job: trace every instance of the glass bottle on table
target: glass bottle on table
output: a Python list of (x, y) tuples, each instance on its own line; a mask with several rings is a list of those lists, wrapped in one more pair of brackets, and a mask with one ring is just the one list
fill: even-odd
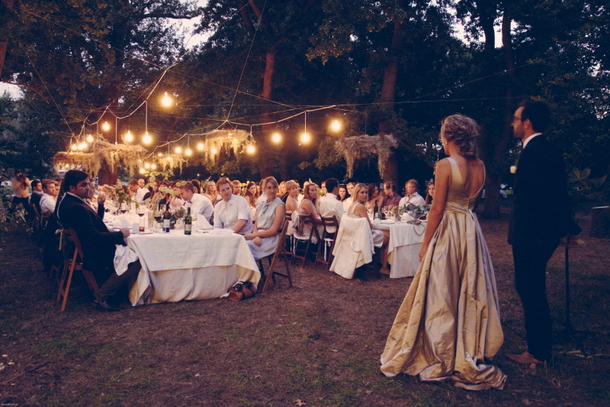
[(189, 206), (187, 209), (187, 213), (184, 219), (184, 234), (187, 235), (191, 235), (192, 227), (192, 222), (191, 209)]
[(163, 216), (163, 230), (166, 234), (170, 232), (171, 220), (171, 214), (169, 210), (169, 204), (170, 203), (166, 204), (166, 208), (164, 213)]

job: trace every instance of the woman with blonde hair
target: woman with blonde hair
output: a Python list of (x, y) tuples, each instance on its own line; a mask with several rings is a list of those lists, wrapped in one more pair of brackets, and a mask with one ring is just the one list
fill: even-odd
[(456, 386), (472, 390), (503, 389), (507, 378), (501, 370), (487, 362), (496, 355), (503, 342), (495, 277), (490, 255), (473, 208), (486, 180), (484, 163), (476, 157), (476, 140), (480, 128), (472, 118), (457, 114), (446, 118), (443, 122), (440, 134), (443, 147), (449, 157), (439, 161), (436, 167), (435, 198), (430, 211), (420, 254), (421, 263), (390, 331), (381, 359), (381, 372), (390, 377), (403, 373), (419, 377), (423, 381), (454, 380)]
[[(262, 185), (266, 200), (259, 204), (256, 211), (254, 225), (252, 233), (244, 235), (248, 243), (249, 247), (255, 259), (259, 259), (274, 253), (277, 246), (285, 215), (285, 206), (281, 200), (277, 195), (279, 189), (277, 180), (273, 177), (268, 177), (263, 180)], [(271, 276), (266, 277), (271, 279)]]
[(369, 195), (368, 194), (369, 189), (368, 186), (362, 183), (358, 183), (354, 188), (352, 198), (353, 196), (353, 202), (348, 209), (347, 213), (349, 216), (353, 216), (367, 218), (370, 226), (374, 244), (377, 247), (382, 247), (388, 244), (389, 240), (389, 232), (373, 229), (372, 225), (368, 216), (367, 210), (365, 206), (368, 200)]
[(286, 190), (288, 194), (286, 201), (286, 213), (291, 213), (298, 210), (299, 205), (298, 201), (298, 197), (300, 192), (299, 188), (299, 184), (294, 180), (290, 180), (286, 182)]

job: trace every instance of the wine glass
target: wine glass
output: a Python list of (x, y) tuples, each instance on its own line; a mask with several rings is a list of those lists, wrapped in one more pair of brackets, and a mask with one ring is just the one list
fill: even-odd
[(145, 231), (145, 227), (143, 222), (144, 220), (143, 218), (146, 212), (146, 208), (142, 202), (138, 207), (136, 212), (139, 217), (139, 232), (143, 232)]
[(127, 211), (128, 210), (126, 202), (122, 202), (120, 205), (120, 210), (121, 214), (125, 214)]
[(161, 230), (161, 225), (163, 218), (164, 211), (159, 207), (153, 212), (154, 219), (156, 223), (157, 222), (159, 230), (160, 228)]

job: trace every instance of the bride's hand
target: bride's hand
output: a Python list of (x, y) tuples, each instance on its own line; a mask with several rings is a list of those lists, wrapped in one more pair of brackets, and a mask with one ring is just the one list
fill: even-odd
[(419, 253), (419, 257), (420, 261), (422, 261), (427, 251), (428, 245), (423, 245), (423, 243), (421, 249)]

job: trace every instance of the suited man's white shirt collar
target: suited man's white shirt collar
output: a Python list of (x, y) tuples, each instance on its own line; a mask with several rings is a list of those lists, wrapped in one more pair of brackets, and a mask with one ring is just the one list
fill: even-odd
[(522, 148), (525, 149), (525, 148), (530, 141), (534, 138), (538, 136), (542, 135), (542, 133), (534, 133), (523, 142)]

